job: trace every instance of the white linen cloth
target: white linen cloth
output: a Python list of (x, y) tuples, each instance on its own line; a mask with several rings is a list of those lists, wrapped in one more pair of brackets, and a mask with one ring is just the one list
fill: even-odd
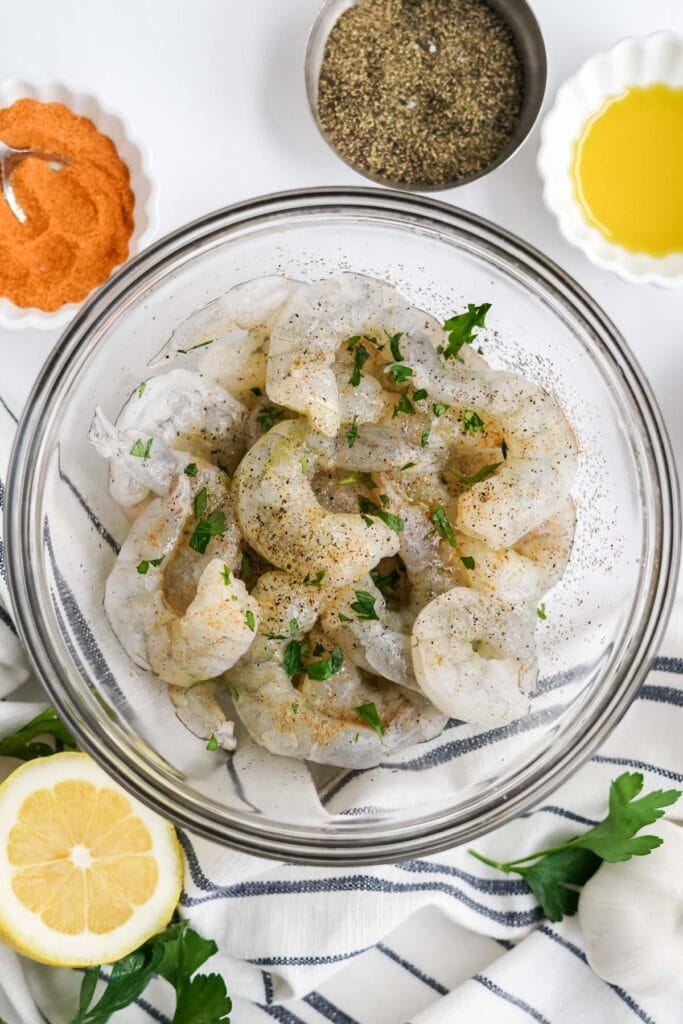
[[(637, 997), (597, 980), (586, 963), (580, 932), (574, 918), (552, 925), (540, 919), (540, 910), (520, 879), (491, 871), (458, 848), (431, 858), (375, 867), (344, 870), (288, 866), (238, 854), (182, 833), (188, 869), (180, 908), (199, 932), (218, 941), (220, 953), (205, 967), (223, 973), (234, 1001), (233, 1024), (330, 1024), (519, 1024), (531, 1020), (544, 1024), (616, 1024), (638, 1020), (646, 1024), (681, 1024), (683, 999), (667, 996)], [(683, 636), (683, 608), (676, 609), (663, 649), (631, 710), (600, 751), (546, 803), (477, 842), (480, 851), (501, 859), (551, 845), (604, 815), (610, 780), (628, 768), (643, 772), (647, 789), (683, 784)], [(0, 1017), (9, 1024), (64, 1024), (74, 1014), (81, 977), (78, 971), (57, 970), (32, 964), (0, 945)], [(0, 538), (0, 737), (16, 729), (45, 706), (16, 637), (9, 609)], [(154, 981), (135, 1006), (112, 1019), (130, 1024), (169, 1022), (172, 1001), (164, 981)], [(0, 510), (3, 504), (7, 461), (17, 413), (0, 397)]]

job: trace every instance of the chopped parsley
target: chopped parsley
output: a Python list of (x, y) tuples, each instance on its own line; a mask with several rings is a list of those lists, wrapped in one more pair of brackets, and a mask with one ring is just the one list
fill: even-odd
[(198, 521), (192, 534), (189, 541), (189, 546), (200, 554), (204, 554), (211, 538), (223, 534), (225, 530), (225, 515), (223, 511), (214, 511), (207, 517)]
[(385, 599), (390, 599), (394, 597), (400, 578), (399, 572), (397, 568), (393, 568), (386, 575), (382, 575), (378, 569), (371, 569), (370, 575), (375, 585)]
[(237, 703), (240, 697), (240, 693), (237, 687), (233, 684), (229, 682), (228, 688), (234, 702)]
[(246, 581), (250, 580), (253, 573), (253, 563), (248, 553), (244, 552), (242, 555), (241, 560), (240, 573), (243, 580)]
[(247, 609), (245, 616), (245, 621), (248, 628), (253, 632), (255, 631), (255, 617), (253, 612), (251, 609)]
[(357, 440), (358, 434), (357, 415), (354, 415), (351, 425), (349, 429), (346, 434), (348, 446), (350, 448), (352, 448)]
[(400, 466), (401, 471), (404, 471), (414, 467), (417, 463), (410, 461)]
[(301, 469), (304, 474), (307, 473), (310, 467), (310, 461), (308, 457), (304, 455), (300, 460)]
[(400, 413), (411, 415), (414, 415), (416, 412), (415, 408), (409, 399), (407, 394), (403, 394), (392, 412), (392, 418), (394, 418)]
[(375, 516), (382, 520), (390, 529), (400, 533), (404, 528), (404, 521), (399, 517), (390, 513), (383, 509), (374, 502), (362, 495), (358, 495), (358, 501), (361, 513), (365, 516)]
[(427, 390), (423, 388), (424, 389), (419, 389), (414, 392), (413, 397), (414, 401), (422, 401), (428, 399), (428, 394)]
[(309, 678), (318, 681), (324, 681), (339, 672), (343, 664), (343, 653), (339, 647), (335, 645), (329, 657), (320, 661), (310, 663), (306, 668), (306, 673)]
[(463, 413), (463, 425), (466, 434), (472, 435), (484, 429), (484, 422), (475, 411), (466, 409)]
[(448, 333), (448, 345), (443, 349), (443, 354), (446, 359), (454, 357), (460, 359), (459, 353), (464, 346), (472, 343), (475, 337), (474, 333), (475, 329), (484, 327), (487, 313), (491, 307), (491, 303), (484, 303), (480, 305), (468, 304), (466, 312), (453, 316), (445, 321), (443, 327)]
[(290, 678), (305, 671), (305, 667), (302, 658), (308, 652), (308, 644), (304, 641), (293, 639), (288, 642), (283, 657), (283, 667)]
[(185, 466), (184, 473), (189, 477), (197, 477), (197, 463), (189, 463)]
[(353, 619), (352, 618), (347, 616), (342, 613), (338, 613), (338, 617), (340, 622), (344, 623), (348, 623), (353, 621)]
[(545, 621), (547, 618), (545, 603), (541, 603), (537, 609), (536, 613), (539, 619)]
[(215, 339), (210, 339), (203, 342), (196, 344), (192, 346), (188, 349), (177, 349), (178, 354), (186, 354), (200, 348), (205, 347), (213, 343)]
[(443, 507), (439, 505), (431, 515), (431, 520), (437, 530), (444, 539), (453, 547), (457, 547), (457, 538), (449, 519)]
[(403, 336), (403, 332), (401, 332), (391, 335), (385, 330), (394, 361), (399, 363), (403, 361), (403, 357), (401, 353), (399, 343), (402, 336)]
[(321, 584), (326, 574), (326, 570), (319, 570), (313, 578), (309, 573), (304, 577), (303, 584), (311, 586), (320, 587)]
[(443, 403), (435, 403), (433, 406), (433, 411), (436, 417), (440, 417), (448, 410), (449, 406)]
[(355, 590), (356, 601), (350, 604), (350, 608), (355, 611), (359, 620), (380, 620), (375, 610), (375, 598), (369, 592), (361, 590)]
[(265, 405), (259, 413), (256, 418), (259, 425), (264, 432), (269, 430), (277, 423), (281, 421), (285, 414), (285, 409), (270, 405)]
[(293, 637), (299, 630), (299, 624), (297, 618), (291, 618), (289, 623), (289, 627), (290, 633)]
[(380, 736), (384, 735), (385, 731), (379, 716), (376, 706), (374, 702), (368, 702), (354, 709), (357, 715)]
[(420, 447), (427, 447), (429, 441), (430, 433), (431, 433), (430, 429), (427, 429), (421, 433)]
[(139, 437), (134, 443), (130, 451), (131, 455), (141, 458), (145, 460), (149, 458), (153, 440), (151, 437), (145, 444)]
[(231, 581), (231, 572), (230, 567), (226, 564), (224, 564), (223, 568), (220, 573), (226, 585), (230, 585)]
[(355, 471), (339, 481), (339, 485), (345, 485), (353, 483), (359, 483), (370, 489), (375, 489), (376, 485), (372, 475), (366, 472), (355, 472)]
[(195, 495), (194, 502), (194, 511), (195, 517), (199, 517), (203, 515), (206, 510), (208, 502), (208, 496), (206, 487), (204, 487)]
[(206, 749), (210, 751), (214, 751), (218, 749), (219, 744), (215, 734), (212, 734), (208, 741), (206, 745)]
[(165, 556), (161, 556), (160, 558), (154, 559), (146, 559), (141, 561), (137, 566), (137, 572), (142, 575), (147, 575), (150, 566), (157, 567), (163, 562)]
[(137, 391), (138, 397), (139, 398), (141, 398), (144, 393), (146, 389), (146, 382), (144, 381), (140, 383), (140, 384)]
[(355, 348), (354, 363), (354, 369), (349, 381), (352, 387), (356, 387), (360, 385), (361, 379), (362, 369), (365, 363), (370, 357), (369, 352), (360, 344)]
[(471, 556), (461, 556), (461, 561), (465, 567), (469, 570), (475, 570), (475, 559)]
[(413, 370), (408, 366), (402, 363), (390, 363), (386, 370), (396, 384), (404, 384), (409, 378), (413, 376)]
[(507, 459), (508, 451), (508, 445), (503, 437), (501, 445), (501, 450), (504, 461)]
[(469, 485), (481, 482), (494, 473), (501, 463), (486, 465), (482, 467), (473, 474), (468, 475), (461, 473), (456, 467), (449, 467), (449, 471), (462, 483)]

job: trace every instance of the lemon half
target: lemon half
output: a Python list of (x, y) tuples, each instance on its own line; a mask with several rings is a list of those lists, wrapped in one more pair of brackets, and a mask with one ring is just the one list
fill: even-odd
[(182, 886), (183, 856), (173, 827), (127, 794), (85, 753), (64, 752), (24, 763), (0, 787), (0, 937), (18, 951), (38, 961), (57, 966), (84, 966), (112, 962), (128, 954), (167, 924), (177, 904)]

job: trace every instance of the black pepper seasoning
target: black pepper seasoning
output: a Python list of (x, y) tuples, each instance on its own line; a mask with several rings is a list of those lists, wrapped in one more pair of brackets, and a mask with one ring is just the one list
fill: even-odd
[(524, 79), (523, 68), (507, 24), (482, 0), (362, 0), (341, 15), (328, 37), (319, 79), (318, 114), (321, 128), (342, 157), (361, 171), (398, 184), (440, 186), (466, 179), (489, 166), (512, 137), (521, 112)]

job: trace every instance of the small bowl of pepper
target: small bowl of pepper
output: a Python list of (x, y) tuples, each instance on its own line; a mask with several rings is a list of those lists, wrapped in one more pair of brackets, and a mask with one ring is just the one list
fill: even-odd
[(153, 239), (157, 229), (156, 192), (148, 171), (146, 155), (124, 118), (105, 107), (93, 93), (78, 91), (60, 82), (10, 79), (0, 83), (0, 326), (59, 329), (73, 317), (80, 303), (119, 266)]
[(310, 32), (304, 68), (309, 104), (321, 134), (338, 156), (363, 176), (384, 185), (405, 190), (432, 191), (452, 188), (477, 179), (507, 161), (528, 137), (540, 110), (546, 85), (546, 59), (544, 43), (537, 21), (524, 0), (326, 0)]

